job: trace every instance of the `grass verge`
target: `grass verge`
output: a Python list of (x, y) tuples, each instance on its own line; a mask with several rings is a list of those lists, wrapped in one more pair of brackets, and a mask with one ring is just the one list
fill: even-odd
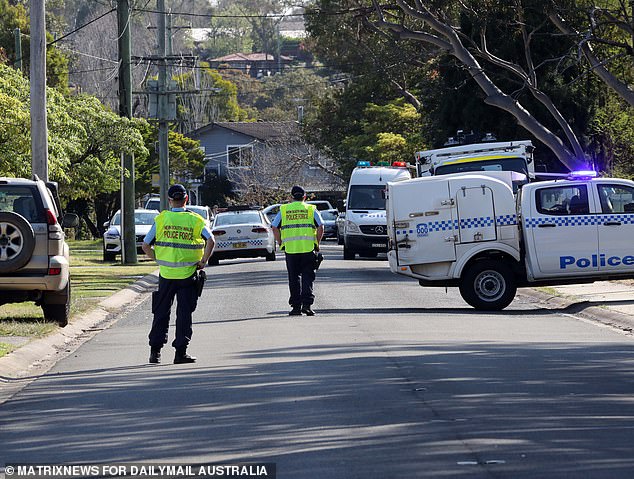
[[(148, 259), (143, 255), (139, 255), (139, 262), (135, 265), (122, 265), (119, 261), (111, 262), (104, 262), (102, 258), (102, 240), (84, 240), (80, 241), (69, 241), (70, 254), (72, 294), (71, 311), (71, 318), (95, 307), (97, 303), (146, 275), (157, 269), (156, 263)], [(7, 304), (0, 306), (0, 336), (15, 336), (33, 338), (44, 336), (59, 328), (56, 323), (45, 322), (43, 316), (41, 308), (32, 302)], [(0, 357), (8, 353), (14, 347), (6, 343), (0, 343)]]

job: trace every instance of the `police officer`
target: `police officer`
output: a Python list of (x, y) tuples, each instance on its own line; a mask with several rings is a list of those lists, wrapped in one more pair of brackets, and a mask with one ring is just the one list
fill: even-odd
[(176, 351), (174, 364), (194, 363), (197, 359), (187, 354), (187, 348), (192, 335), (192, 313), (196, 308), (198, 296), (196, 284), (196, 271), (205, 267), (214, 247), (215, 243), (212, 233), (206, 226), (203, 218), (197, 214), (184, 209), (189, 197), (183, 185), (176, 184), (169, 187), (168, 194), (170, 209), (163, 211), (155, 219), (153, 226), (144, 239), (142, 246), (144, 253), (159, 264), (159, 286), (152, 298), (153, 323), (149, 336), (150, 354), (149, 363), (160, 363), (161, 349), (167, 342), (171, 308), (176, 296), (177, 301), (175, 338), (172, 344)]
[(289, 303), (292, 308), (288, 315), (294, 316), (304, 314), (311, 317), (315, 314), (311, 307), (314, 302), (313, 285), (315, 278), (315, 251), (319, 251), (319, 245), (323, 236), (324, 229), (322, 219), (315, 206), (304, 202), (306, 195), (304, 189), (299, 186), (293, 186), (291, 193), (293, 202), (281, 206), (279, 211), (272, 223), (274, 235), (277, 242), (285, 252), (290, 294)]

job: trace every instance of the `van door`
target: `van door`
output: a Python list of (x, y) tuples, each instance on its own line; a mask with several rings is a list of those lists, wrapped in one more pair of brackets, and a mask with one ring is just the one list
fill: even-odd
[(618, 272), (634, 271), (634, 248), (632, 240), (634, 236), (634, 188), (627, 184), (607, 183), (596, 183), (596, 187), (600, 206), (600, 211), (598, 224), (599, 246), (599, 270), (603, 272), (613, 271)]
[(455, 223), (455, 205), (449, 194), (449, 186), (448, 181), (436, 181), (422, 182), (415, 180), (392, 185), (389, 201), (392, 207), (390, 218), (393, 223), (399, 265), (407, 265), (452, 261), (456, 259), (455, 245), (457, 233)]
[(460, 243), (469, 243), (485, 241), (492, 241), (497, 239), (494, 208), (493, 197), (493, 193), (491, 189), (483, 186), (473, 187), (463, 187), (452, 193), (456, 199), (458, 216), (458, 227)]
[(598, 272), (597, 254), (598, 250), (598, 231), (595, 213), (591, 215), (587, 184), (565, 184), (534, 189), (535, 197), (531, 199), (531, 209), (530, 216), (524, 218), (524, 224), (530, 256), (536, 260), (538, 271), (535, 271), (536, 277), (542, 277), (592, 275)]

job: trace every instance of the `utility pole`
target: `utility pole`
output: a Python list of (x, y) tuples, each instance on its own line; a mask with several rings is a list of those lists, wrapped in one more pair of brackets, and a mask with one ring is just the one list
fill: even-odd
[(159, 53), (158, 66), (159, 64), (157, 109), (159, 125), (158, 130), (160, 193), (160, 204), (161, 210), (169, 209), (167, 193), (169, 186), (169, 161), (168, 138), (169, 129), (167, 120), (168, 112), (168, 98), (166, 93), (167, 87), (166, 35), (166, 27), (165, 4), (164, 0), (157, 0), (157, 9), (158, 13), (157, 32)]
[(30, 12), (30, 33), (31, 37), (30, 48), (30, 100), (32, 169), (32, 173), (44, 181), (48, 181), (48, 152), (46, 98), (46, 41), (45, 18), (45, 0), (32, 0)]
[(22, 71), (22, 59), (21, 36), (21, 32), (20, 28), (14, 28), (15, 46), (15, 69)]
[[(122, 154), (121, 209), (122, 229), (122, 264), (137, 264), (137, 259), (134, 212), (135, 206), (135, 173), (134, 156), (130, 154)], [(132, 117), (132, 91), (131, 56), (130, 9), (129, 0), (117, 0), (118, 37), (119, 61), (119, 115), (131, 119)]]

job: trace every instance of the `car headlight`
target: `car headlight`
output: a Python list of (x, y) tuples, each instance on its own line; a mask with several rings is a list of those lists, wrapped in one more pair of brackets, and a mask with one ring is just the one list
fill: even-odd
[(347, 233), (361, 233), (361, 232), (358, 226), (354, 223), (352, 221), (346, 220), (345, 227), (346, 234)]
[(120, 235), (118, 231), (116, 230), (109, 230), (111, 231), (107, 231), (104, 236), (106, 240), (107, 239), (119, 239), (120, 237)]

